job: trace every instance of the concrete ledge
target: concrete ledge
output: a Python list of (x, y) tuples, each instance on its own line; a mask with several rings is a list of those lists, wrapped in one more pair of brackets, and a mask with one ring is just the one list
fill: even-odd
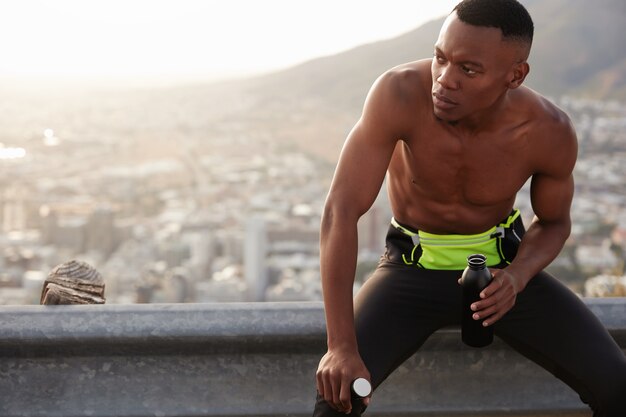
[[(324, 316), (321, 303), (265, 303), (253, 304), (107, 305), (71, 306), (25, 306), (0, 308), (0, 416), (310, 416), (315, 393), (314, 373), (325, 346)], [(459, 329), (447, 328), (436, 333), (419, 352), (399, 368), (377, 391), (368, 416), (528, 415), (591, 415), (570, 388), (498, 340), (487, 349), (477, 350), (466, 347), (461, 343)], [(626, 346), (626, 298), (585, 300), (624, 350)]]
[(321, 349), (326, 341), (322, 303), (223, 303), (219, 304), (156, 304), (110, 305), (42, 306), (22, 306), (1, 308), (0, 312), (4, 318), (0, 327), (0, 356), (80, 355), (121, 354), (169, 354), (198, 352), (204, 354), (269, 352), (282, 353), (296, 353)]

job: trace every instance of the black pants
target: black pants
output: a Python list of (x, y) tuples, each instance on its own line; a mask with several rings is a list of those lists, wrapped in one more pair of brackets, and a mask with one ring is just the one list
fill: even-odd
[[(594, 417), (626, 417), (626, 357), (610, 335), (596, 317), (573, 292), (547, 273), (541, 272), (531, 280), (523, 292), (518, 294), (515, 306), (494, 325), (495, 334), (519, 352), (554, 374), (575, 390), (594, 412)], [(462, 271), (429, 270), (407, 265), (400, 259), (403, 250), (412, 245), (410, 238), (391, 227), (387, 237), (387, 251), (376, 270), (355, 296), (355, 323), (359, 352), (370, 373), (373, 387), (379, 386), (391, 372), (416, 352), (431, 334), (441, 327), (460, 324), (461, 312), (461, 291), (457, 281)], [(335, 411), (318, 395), (313, 417), (346, 416)], [(360, 404), (353, 404), (352, 416), (360, 416), (365, 408)]]

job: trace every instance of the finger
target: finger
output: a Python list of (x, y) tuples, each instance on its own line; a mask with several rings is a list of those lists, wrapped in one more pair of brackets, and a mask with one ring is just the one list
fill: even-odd
[(333, 391), (331, 381), (331, 379), (329, 375), (325, 375), (323, 379), (323, 392), (322, 394), (324, 399), (329, 405), (332, 409), (337, 410), (337, 409), (333, 401)]
[(515, 297), (512, 293), (510, 287), (506, 287), (498, 292), (483, 300), (476, 302), (471, 305), (472, 310), (479, 314), (480, 318), (484, 318), (498, 311), (508, 311), (514, 305), (515, 301), (514, 302)]
[(330, 382), (333, 384), (332, 389), (332, 403), (335, 407), (337, 411), (343, 411), (343, 407), (342, 407), (340, 398), (341, 380), (337, 380), (333, 379), (334, 380)]
[(490, 270), (492, 278), (492, 279), (490, 283), (483, 291), (487, 290), (488, 288), (488, 292), (487, 296), (498, 290), (502, 285), (502, 275), (504, 271), (499, 269), (492, 269)]
[(475, 312), (479, 312), (497, 304), (498, 300), (498, 298), (492, 295), (492, 296), (483, 299), (475, 302), (470, 305), (470, 309)]
[(501, 277), (495, 275), (490, 284), (481, 291), (480, 296), (483, 299), (487, 298), (494, 294), (499, 290), (502, 288), (503, 283)]
[(499, 321), (503, 314), (502, 312), (497, 312), (497, 313), (491, 316), (484, 320), (482, 324), (483, 324), (484, 327), (492, 326), (494, 324), (498, 321)]
[(484, 319), (483, 324), (485, 326), (489, 326), (495, 323), (501, 319), (515, 304), (515, 299), (500, 302), (492, 308), (488, 309), (481, 313), (479, 313), (479, 316)]
[(486, 309), (475, 312), (471, 317), (475, 320), (484, 320), (497, 313), (498, 311), (497, 305), (494, 305)]
[(346, 413), (350, 413), (352, 408), (351, 399), (350, 380), (344, 380), (341, 387), (340, 396), (341, 407)]
[(332, 394), (332, 390), (330, 387), (330, 382), (325, 380), (325, 378), (322, 372), (318, 372), (317, 379), (317, 391), (319, 394), (328, 404), (333, 410), (336, 410), (335, 406), (332, 402), (333, 399)]
[(317, 390), (320, 396), (324, 397), (324, 376), (323, 371), (319, 370), (316, 373), (316, 384)]

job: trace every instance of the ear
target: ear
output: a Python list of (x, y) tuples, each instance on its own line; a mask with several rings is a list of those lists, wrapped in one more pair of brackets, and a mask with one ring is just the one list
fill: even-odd
[(525, 61), (515, 63), (512, 69), (507, 87), (510, 89), (514, 89), (519, 87), (523, 82), (528, 74), (530, 69), (529, 64)]

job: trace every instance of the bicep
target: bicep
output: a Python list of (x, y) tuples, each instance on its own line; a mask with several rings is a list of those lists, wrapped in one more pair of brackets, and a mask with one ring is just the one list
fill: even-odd
[(570, 209), (574, 192), (574, 180), (571, 174), (564, 177), (552, 177), (547, 175), (535, 174), (531, 182), (531, 201), (534, 213), (540, 221), (549, 222), (560, 222), (564, 221), (569, 222), (570, 216)]
[(397, 96), (398, 81), (390, 72), (380, 77), (374, 84), (367, 97), (362, 115), (348, 136), (342, 150), (327, 201), (327, 207), (337, 208), (343, 212), (354, 216), (359, 217), (371, 207), (380, 190), (398, 139), (401, 135), (406, 123), (405, 108)]
[(551, 127), (546, 128), (543, 137), (545, 146), (537, 152), (540, 162), (531, 182), (531, 203), (536, 216), (542, 221), (549, 222), (570, 222), (570, 209), (574, 192), (573, 170), (576, 162), (578, 149), (575, 131), (569, 119), (563, 113), (561, 122)]
[(341, 152), (329, 194), (327, 203), (359, 217), (371, 207), (381, 188), (396, 143), (388, 137), (384, 138), (388, 133), (370, 123), (362, 118), (354, 127), (348, 136)]

